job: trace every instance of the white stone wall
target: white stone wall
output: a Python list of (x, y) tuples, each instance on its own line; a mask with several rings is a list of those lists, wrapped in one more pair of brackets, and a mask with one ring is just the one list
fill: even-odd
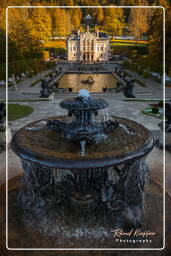
[(89, 32), (87, 32), (85, 33), (80, 35), (80, 38), (74, 39), (69, 39), (67, 43), (68, 53), (68, 61), (83, 61), (81, 60), (90, 61), (106, 61), (108, 60), (109, 46), (109, 40), (107, 39), (101, 39), (96, 35), (93, 34)]
[(78, 58), (77, 47), (78, 49), (77, 41), (75, 40), (68, 40), (67, 45), (68, 57), (68, 61), (75, 61), (79, 60), (76, 58)]

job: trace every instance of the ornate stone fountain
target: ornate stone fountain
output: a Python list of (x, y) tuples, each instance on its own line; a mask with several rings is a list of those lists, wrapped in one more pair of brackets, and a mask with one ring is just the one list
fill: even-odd
[[(82, 221), (87, 228), (87, 221), (84, 217), (84, 213), (95, 216), (94, 213), (98, 210), (96, 222), (104, 226), (104, 231), (110, 227), (127, 226), (136, 227), (140, 225), (142, 220), (143, 198), (145, 180), (148, 173), (148, 169), (145, 159), (146, 155), (153, 149), (153, 139), (151, 133), (143, 126), (132, 120), (116, 117), (107, 117), (103, 116), (99, 117), (99, 112), (104, 110), (109, 105), (104, 100), (91, 97), (87, 91), (83, 90), (78, 97), (67, 99), (61, 102), (60, 106), (68, 110), (68, 115), (44, 119), (29, 124), (22, 128), (13, 136), (12, 143), (12, 148), (16, 154), (20, 157), (25, 173), (23, 187), (19, 195), (18, 199), (22, 206), (26, 211), (45, 214), (45, 211), (54, 212), (59, 216), (55, 217), (60, 220), (57, 225), (61, 222), (64, 228), (74, 224), (65, 224), (74, 216), (82, 216)], [(95, 225), (88, 223), (89, 227)]]
[(81, 154), (84, 155), (85, 143), (99, 143), (106, 139), (107, 137), (106, 133), (115, 130), (120, 124), (116, 121), (111, 119), (99, 122), (95, 121), (95, 118), (98, 114), (98, 110), (106, 108), (108, 105), (104, 100), (91, 97), (90, 96), (88, 91), (84, 89), (80, 91), (79, 97), (67, 99), (61, 102), (60, 106), (63, 108), (68, 110), (68, 116), (70, 117), (74, 116), (73, 120), (68, 122), (64, 121), (60, 121), (59, 119), (55, 120), (48, 120), (47, 125), (50, 129), (58, 131), (61, 135), (61, 137), (69, 141), (78, 142), (80, 143), (82, 149)]

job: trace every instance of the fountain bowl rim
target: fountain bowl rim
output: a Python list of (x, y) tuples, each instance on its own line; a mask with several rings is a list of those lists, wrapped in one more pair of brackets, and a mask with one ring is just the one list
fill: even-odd
[[(105, 100), (98, 97), (92, 97), (90, 94), (90, 97), (84, 97), (78, 96), (69, 98), (62, 101), (61, 101), (59, 105), (63, 108), (69, 110), (88, 110), (98, 110), (103, 109), (108, 107), (108, 103)], [(92, 102), (88, 101), (90, 102), (87, 101), (88, 98), (92, 99)], [(85, 99), (85, 102), (83, 101), (78, 100), (81, 99)], [(89, 106), (86, 104), (87, 102), (90, 104)], [(98, 103), (98, 107), (97, 105)]]
[[(145, 143), (144, 143), (140, 149), (123, 154), (121, 156), (115, 157), (106, 157), (90, 159), (78, 158), (79, 159), (59, 158), (49, 157), (45, 157), (45, 155), (39, 153), (35, 154), (33, 151), (24, 149), (17, 143), (16, 138), (19, 132), (29, 125), (35, 123), (42, 121), (48, 120), (48, 118), (44, 119), (37, 120), (28, 124), (21, 128), (13, 135), (11, 143), (11, 147), (14, 152), (23, 160), (29, 161), (35, 163), (35, 164), (39, 164), (47, 167), (61, 169), (79, 169), (77, 170), (86, 169), (90, 169), (105, 168), (125, 163), (134, 160), (142, 158), (148, 154), (153, 149), (154, 145), (154, 140), (151, 131), (142, 125), (132, 120), (131, 121), (141, 126), (148, 131), (149, 136)], [(126, 118), (120, 118), (126, 120), (128, 119)]]

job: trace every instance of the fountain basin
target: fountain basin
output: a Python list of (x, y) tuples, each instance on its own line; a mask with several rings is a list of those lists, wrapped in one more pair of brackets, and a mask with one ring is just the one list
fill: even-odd
[[(72, 116), (57, 116), (57, 117), (40, 120), (29, 124), (22, 128), (13, 136), (12, 143), (12, 148), (21, 160), (25, 174), (22, 178), (23, 185), (19, 185), (14, 189), (10, 190), (9, 197), (9, 246), (13, 248), (23, 247), (24, 248), (67, 248), (111, 248), (123, 246), (115, 242), (113, 235), (113, 230), (120, 228), (126, 231), (142, 227), (143, 230), (150, 230), (155, 231), (158, 236), (151, 244), (145, 246), (152, 248), (162, 246), (161, 236), (163, 227), (162, 218), (162, 194), (156, 198), (156, 189), (150, 184), (144, 187), (148, 171), (148, 167), (145, 161), (145, 156), (153, 149), (153, 139), (151, 133), (143, 126), (131, 120), (117, 117), (111, 117), (112, 120), (120, 125), (114, 130), (108, 130), (106, 138), (100, 143), (92, 143), (88, 144), (84, 155), (80, 155), (80, 148), (79, 144), (67, 140), (56, 130), (50, 130), (47, 125), (49, 120), (57, 120), (64, 123), (69, 123), (73, 121)], [(124, 247), (144, 247), (145, 244), (134, 244), (125, 244)], [(156, 212), (160, 213), (156, 217)], [(96, 125), (95, 120), (93, 124)]]
[[(117, 227), (120, 225), (127, 225), (136, 226), (140, 225), (142, 219), (143, 199), (145, 181), (148, 173), (148, 167), (145, 161), (145, 157), (152, 149), (154, 144), (151, 132), (143, 126), (134, 121), (118, 117), (111, 117), (110, 121), (119, 125), (115, 128), (108, 131), (105, 138), (98, 143), (89, 143), (86, 148), (84, 154), (80, 154), (80, 145), (69, 140), (61, 135), (61, 131), (49, 129), (48, 124), (52, 119), (63, 124), (72, 124), (73, 120), (72, 116), (58, 116), (52, 118), (44, 119), (28, 124), (17, 132), (13, 137), (11, 145), (14, 152), (20, 157), (25, 173), (23, 183), (23, 187), (19, 193), (18, 200), (22, 207), (42, 215), (42, 210), (48, 209), (52, 205), (56, 205), (60, 215), (60, 209), (64, 207), (66, 212), (75, 210), (84, 215), (86, 211), (90, 212), (96, 208), (101, 207), (103, 213), (108, 215), (99, 218), (106, 218), (110, 215), (110, 225), (114, 225)], [(88, 131), (88, 124), (97, 124), (90, 118), (86, 125)], [(67, 222), (67, 218), (62, 209), (62, 220)], [(105, 230), (109, 229), (106, 225)]]
[(80, 156), (80, 146), (74, 143), (66, 141), (65, 139), (61, 139), (60, 135), (57, 131), (49, 130), (46, 125), (49, 120), (54, 120), (54, 119), (65, 122), (69, 122), (72, 118), (65, 116), (60, 116), (51, 118), (44, 119), (28, 124), (17, 132), (13, 137), (11, 146), (15, 153), (22, 159), (27, 160), (50, 167), (66, 169), (79, 169), (99, 168), (108, 167), (121, 164), (131, 160), (139, 159), (148, 154), (153, 149), (153, 138), (150, 131), (140, 124), (134, 121), (125, 118), (113, 117), (112, 119), (125, 126), (128, 130), (130, 134), (127, 134), (122, 128), (118, 128), (108, 134), (108, 138), (98, 145), (94, 144), (91, 144), (87, 147), (85, 156)]

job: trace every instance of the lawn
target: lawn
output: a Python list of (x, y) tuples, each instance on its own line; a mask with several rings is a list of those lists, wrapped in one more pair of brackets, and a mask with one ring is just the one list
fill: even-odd
[(22, 118), (31, 114), (32, 112), (33, 114), (34, 109), (32, 107), (18, 104), (8, 104), (8, 117), (9, 121), (12, 121), (17, 119)]
[(122, 40), (112, 39), (111, 42), (111, 46), (115, 47), (114, 46), (129, 47), (145, 47), (150, 43), (147, 41), (140, 41), (126, 40)]
[(111, 42), (111, 45), (114, 46), (120, 46), (125, 47), (123, 46), (136, 47), (143, 47), (147, 46), (147, 44), (141, 43), (136, 43), (138, 44), (133, 43), (119, 42)]
[(138, 41), (132, 40), (126, 40), (112, 39), (111, 42), (123, 43), (132, 44), (147, 44), (150, 42), (142, 40)]

